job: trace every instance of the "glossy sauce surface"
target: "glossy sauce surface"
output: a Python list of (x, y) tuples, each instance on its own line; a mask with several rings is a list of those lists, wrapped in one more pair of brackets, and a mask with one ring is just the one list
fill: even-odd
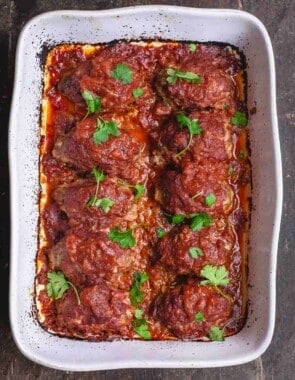
[[(238, 332), (244, 324), (246, 300), (246, 245), (249, 226), (249, 203), (251, 179), (248, 146), (248, 128), (233, 125), (232, 118), (237, 111), (246, 114), (243, 62), (235, 48), (210, 44), (196, 44), (196, 49), (192, 52), (188, 43), (168, 42), (120, 42), (99, 46), (64, 45), (56, 47), (49, 53), (46, 61), (40, 151), (40, 180), (42, 188), (40, 199), (40, 244), (37, 257), (36, 300), (39, 321), (45, 329), (60, 335), (97, 340), (123, 339), (144, 339), (136, 330), (136, 309), (140, 309), (151, 339), (182, 339), (209, 340), (211, 327), (218, 327), (227, 336)], [(59, 271), (77, 288), (81, 303), (77, 302), (75, 291), (70, 287), (59, 300), (47, 295), (48, 272)], [(204, 279), (202, 271), (206, 265), (225, 267), (229, 280), (227, 286), (219, 287), (201, 284)], [(110, 135), (106, 141), (98, 144), (93, 139), (98, 120), (115, 122), (119, 130), (118, 136)], [(93, 167), (103, 171), (105, 178), (98, 186), (97, 198), (110, 198), (113, 204), (107, 212), (100, 207), (89, 207), (89, 199), (95, 194), (97, 185), (92, 172)], [(136, 244), (132, 247), (123, 248), (108, 237), (113, 228), (131, 232)], [(135, 306), (130, 295), (136, 273), (147, 274), (149, 279), (141, 284), (142, 300)], [(82, 95), (86, 90), (102, 101), (100, 113), (89, 113)], [(167, 80), (169, 68), (180, 72), (197, 74), (201, 79), (199, 84), (179, 77), (173, 84)], [(202, 130), (191, 138), (188, 129), (180, 125), (178, 114), (183, 114), (191, 120), (197, 120)], [(196, 231), (191, 228), (192, 214), (205, 213), (211, 220), (210, 224)], [(113, 76), (114, 69), (123, 63), (132, 73), (131, 83), (124, 83)], [(137, 198), (134, 185), (144, 185), (144, 194)], [(192, 247), (200, 248), (202, 254), (193, 258), (189, 252)], [(208, 207), (206, 200), (207, 194), (214, 194), (215, 202)], [(173, 223), (172, 216), (182, 214), (182, 223)], [(142, 96), (134, 97), (134, 89), (143, 89)], [(195, 321), (196, 313), (202, 313), (203, 321)], [(158, 228), (163, 230), (163, 236), (159, 236)]]

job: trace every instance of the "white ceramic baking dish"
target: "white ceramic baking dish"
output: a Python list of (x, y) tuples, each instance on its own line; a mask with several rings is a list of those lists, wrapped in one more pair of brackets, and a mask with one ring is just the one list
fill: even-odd
[[(59, 11), (42, 14), (29, 22), (20, 35), (17, 49), (14, 93), (11, 109), (9, 146), (10, 152), (12, 234), (11, 239), (10, 315), (14, 338), (21, 352), (29, 358), (44, 365), (60, 369), (79, 371), (139, 367), (210, 367), (240, 364), (254, 359), (263, 353), (270, 343), (274, 329), (275, 307), (276, 259), (282, 203), (282, 183), (281, 162), (276, 107), (274, 58), (270, 39), (264, 26), (258, 19), (247, 13), (234, 10), (197, 9), (168, 6), (144, 6), (102, 11)], [(248, 108), (256, 106), (258, 112), (250, 117), (250, 127), (253, 173), (253, 204), (249, 254), (249, 311), (246, 325), (241, 332), (221, 343), (132, 341), (92, 342), (66, 339), (51, 335), (43, 330), (37, 322), (34, 313), (34, 295), (35, 258), (37, 247), (38, 204), (38, 156), (40, 109), (42, 86), (42, 69), (40, 61), (44, 47), (66, 42), (95, 43), (106, 42), (121, 38), (134, 39), (144, 38), (227, 42), (237, 46), (246, 54), (248, 69)]]

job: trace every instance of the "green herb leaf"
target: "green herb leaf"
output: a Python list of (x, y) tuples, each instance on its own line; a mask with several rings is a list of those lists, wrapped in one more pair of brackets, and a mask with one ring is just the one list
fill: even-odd
[(111, 199), (107, 197), (103, 198), (98, 198), (94, 196), (88, 200), (87, 205), (89, 207), (99, 207), (106, 213), (108, 213), (113, 205), (114, 205), (114, 201)]
[(165, 235), (165, 231), (162, 227), (158, 227), (156, 230), (157, 236), (159, 239), (163, 237)]
[(191, 230), (194, 231), (199, 231), (203, 228), (205, 227), (209, 227), (213, 221), (213, 218), (207, 214), (205, 213), (195, 213), (197, 214), (192, 214), (190, 215), (192, 219), (190, 226)]
[(248, 122), (247, 118), (245, 114), (245, 113), (237, 111), (231, 119), (231, 123), (234, 125), (241, 127), (243, 127), (247, 126)]
[(49, 281), (46, 286), (47, 293), (49, 297), (51, 297), (56, 300), (61, 299), (66, 291), (71, 287), (72, 287), (76, 295), (78, 305), (82, 304), (81, 303), (79, 295), (77, 289), (74, 284), (67, 280), (64, 275), (62, 271), (53, 271), (47, 273), (47, 277)]
[(215, 204), (216, 200), (216, 198), (214, 194), (213, 193), (209, 193), (205, 198), (205, 204), (210, 207)]
[(185, 219), (184, 215), (180, 214), (175, 214), (177, 215), (172, 216), (171, 220), (173, 224), (181, 224), (184, 220)]
[(200, 125), (197, 119), (191, 119), (184, 114), (180, 112), (177, 116), (177, 120), (181, 128), (186, 127), (189, 131), (189, 141), (186, 147), (181, 151), (176, 154), (176, 157), (178, 157), (186, 152), (189, 148), (192, 142), (192, 139), (194, 135), (199, 135), (201, 134), (203, 130)]
[(108, 234), (109, 239), (119, 244), (120, 247), (124, 249), (129, 248), (131, 248), (135, 246), (135, 240), (132, 234), (133, 230), (132, 229), (124, 231), (119, 229), (118, 227), (115, 227), (111, 229), (111, 230)]
[(126, 187), (135, 189), (135, 199), (139, 199), (144, 193), (145, 188), (144, 184), (139, 184), (133, 185), (121, 180), (118, 180), (119, 184)]
[(202, 277), (206, 278), (208, 280), (203, 280), (199, 283), (202, 285), (225, 286), (224, 287), (228, 285), (229, 283), (228, 272), (224, 265), (220, 266), (206, 265), (201, 271), (200, 273)]
[(123, 83), (124, 84), (130, 84), (132, 81), (133, 77), (133, 73), (127, 65), (123, 63), (121, 63), (116, 65), (115, 69), (111, 72), (111, 76), (115, 79)]
[(182, 79), (188, 82), (199, 84), (203, 81), (202, 80), (200, 76), (192, 72), (183, 72), (176, 69), (168, 68), (167, 70), (166, 68), (167, 77), (166, 79), (169, 84), (174, 84), (176, 83), (178, 79)]
[(144, 193), (145, 188), (143, 184), (135, 184), (137, 185), (133, 186), (135, 189), (136, 190), (135, 199), (139, 199)]
[(134, 329), (137, 334), (146, 340), (151, 339), (151, 334), (148, 328), (148, 327), (147, 323), (145, 319), (135, 319), (133, 326)]
[(100, 144), (107, 141), (110, 135), (111, 136), (119, 136), (120, 134), (117, 123), (113, 121), (105, 121), (101, 120), (98, 118), (97, 120), (96, 129), (93, 135), (93, 140), (96, 145)]
[(224, 330), (219, 328), (215, 326), (212, 326), (209, 332), (209, 338), (213, 341), (224, 341)]
[(96, 180), (96, 182), (102, 182), (106, 177), (104, 173), (102, 173), (104, 172), (95, 168), (93, 168), (91, 172), (91, 174), (93, 174)]
[(144, 312), (143, 310), (139, 309), (135, 309), (135, 310), (134, 314), (136, 319), (142, 319)]
[(191, 52), (195, 52), (197, 49), (197, 45), (193, 43), (190, 43), (189, 46), (189, 51)]
[(87, 90), (85, 90), (82, 92), (82, 96), (86, 103), (88, 112), (87, 111), (87, 115), (91, 113), (96, 113), (100, 112), (101, 108), (101, 98), (93, 94)]
[(144, 297), (143, 293), (140, 288), (143, 283), (147, 281), (149, 277), (148, 277), (147, 273), (143, 272), (144, 273), (136, 272), (135, 272), (133, 276), (134, 282), (133, 280), (133, 285), (129, 293), (130, 297), (131, 303), (134, 307), (138, 307), (139, 303), (142, 302), (142, 301)]
[(240, 159), (244, 159), (246, 157), (246, 153), (242, 150), (240, 150), (238, 154), (238, 158)]
[(137, 88), (133, 90), (132, 94), (134, 98), (137, 98), (143, 95), (144, 91), (142, 88)]
[(204, 317), (203, 313), (199, 311), (199, 312), (196, 313), (194, 317), (194, 320), (198, 323), (200, 323), (204, 321)]
[(192, 258), (195, 259), (204, 255), (204, 254), (201, 248), (197, 247), (190, 247), (189, 249), (189, 253)]

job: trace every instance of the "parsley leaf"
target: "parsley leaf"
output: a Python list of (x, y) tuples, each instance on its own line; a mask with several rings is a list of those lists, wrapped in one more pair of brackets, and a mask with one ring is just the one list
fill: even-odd
[(134, 282), (133, 280), (133, 285), (129, 293), (130, 297), (131, 303), (134, 307), (138, 307), (139, 303), (142, 302), (142, 301), (144, 297), (143, 293), (140, 289), (141, 285), (149, 279), (149, 278), (146, 272), (135, 272), (133, 276)]
[(87, 207), (97, 206), (96, 207), (101, 206), (98, 204), (96, 204), (98, 200), (97, 196), (99, 187), (99, 183), (103, 181), (105, 178), (105, 174), (101, 171), (95, 168), (94, 167), (90, 173), (94, 175), (96, 182), (96, 184), (95, 195), (91, 197), (90, 198), (86, 203)]
[(146, 320), (143, 318), (139, 319), (135, 318), (133, 325), (133, 327), (136, 333), (140, 336), (146, 340), (151, 339), (151, 334), (148, 328), (148, 326)]
[(87, 113), (84, 119), (91, 113), (96, 113), (100, 112), (101, 108), (101, 98), (97, 96), (96, 96), (89, 91), (88, 90), (84, 90), (82, 93), (82, 96), (86, 103), (87, 107)]
[(161, 238), (165, 235), (165, 231), (162, 227), (158, 227), (156, 230), (157, 237), (160, 239)]
[(203, 228), (205, 227), (209, 227), (213, 221), (213, 218), (207, 214), (205, 213), (195, 213), (197, 214), (192, 214), (190, 215), (192, 219), (190, 226), (191, 230), (194, 231), (199, 231)]
[(143, 317), (144, 311), (140, 309), (135, 309), (134, 316), (135, 314), (135, 318), (140, 319)]
[(110, 135), (111, 136), (119, 136), (120, 134), (117, 123), (114, 121), (107, 121), (101, 120), (98, 118), (97, 120), (96, 129), (93, 135), (93, 140), (96, 145), (100, 144), (107, 141)]
[(186, 147), (181, 151), (176, 154), (176, 157), (178, 157), (186, 152), (189, 148), (192, 142), (192, 139), (194, 135), (199, 135), (201, 134), (203, 130), (200, 125), (197, 119), (191, 119), (184, 114), (180, 112), (177, 116), (177, 120), (181, 128), (186, 127), (189, 131), (189, 141)]
[(87, 205), (89, 207), (94, 207), (92, 206), (99, 207), (106, 213), (108, 213), (113, 205), (114, 205), (114, 201), (110, 198), (107, 197), (103, 198), (98, 198), (94, 196), (88, 200)]
[(196, 313), (194, 317), (194, 320), (198, 323), (199, 323), (204, 321), (204, 317), (203, 313), (199, 311), (199, 312)]
[(205, 198), (205, 204), (210, 207), (215, 204), (216, 200), (216, 198), (214, 194), (213, 193), (209, 193)]
[(119, 180), (119, 184), (126, 187), (135, 189), (135, 198), (136, 200), (140, 198), (144, 193), (145, 188), (144, 184), (139, 184), (133, 185), (121, 180)]
[(224, 330), (222, 329), (220, 329), (216, 326), (212, 326), (209, 332), (209, 338), (213, 341), (224, 341)]
[(202, 277), (206, 278), (206, 280), (203, 280), (199, 283), (202, 285), (224, 286), (226, 286), (229, 284), (228, 272), (225, 267), (224, 265), (220, 266), (206, 265), (201, 271), (200, 273)]
[(123, 63), (119, 63), (121, 64), (117, 64), (113, 71), (111, 72), (111, 76), (115, 79), (123, 83), (124, 84), (130, 84), (132, 81), (133, 77), (133, 73), (127, 65)]
[(178, 79), (182, 79), (188, 82), (199, 84), (202, 82), (201, 77), (198, 75), (194, 73), (190, 72), (183, 72), (176, 69), (175, 69), (170, 68), (166, 69), (167, 76), (168, 75), (166, 79), (169, 84), (174, 84), (176, 83)]
[(111, 229), (111, 230), (108, 234), (109, 239), (119, 244), (120, 247), (124, 249), (129, 248), (131, 248), (135, 246), (135, 240), (132, 234), (132, 229), (124, 231), (119, 229), (118, 227), (115, 227)]
[(240, 150), (238, 154), (238, 158), (240, 159), (244, 159), (246, 157), (246, 153), (242, 150)]
[(133, 90), (132, 94), (134, 98), (137, 98), (143, 95), (144, 91), (142, 88), (137, 88)]
[(231, 119), (231, 123), (234, 125), (241, 127), (243, 127), (247, 126), (248, 122), (247, 118), (245, 114), (245, 113), (237, 111)]
[(193, 43), (190, 43), (189, 46), (189, 51), (191, 52), (195, 52), (197, 49), (197, 45)]
[(64, 275), (62, 271), (53, 271), (47, 273), (47, 277), (49, 281), (46, 286), (47, 293), (49, 297), (51, 297), (56, 300), (61, 299), (66, 291), (71, 287), (72, 287), (76, 295), (78, 305), (82, 304), (81, 303), (79, 295), (77, 289), (74, 284), (67, 280)]
[(177, 215), (173, 215), (171, 219), (172, 223), (174, 224), (178, 224), (182, 223), (185, 217), (183, 216), (185, 215), (179, 214), (175, 214)]
[(190, 247), (189, 249), (189, 253), (190, 255), (193, 259), (203, 256), (204, 254), (201, 248), (197, 247)]

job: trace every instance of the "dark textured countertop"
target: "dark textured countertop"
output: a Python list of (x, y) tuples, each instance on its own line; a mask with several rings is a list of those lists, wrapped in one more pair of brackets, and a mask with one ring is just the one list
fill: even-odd
[[(0, 0), (0, 142), (0, 281), (1, 302), (0, 313), (0, 379), (116, 379), (120, 380), (139, 379), (184, 379), (224, 379), (228, 380), (265, 379), (294, 380), (295, 364), (295, 260), (294, 256), (295, 246), (295, 190), (294, 186), (295, 164), (295, 95), (295, 0), (289, 0), (224, 0), (216, 1), (204, 0), (198, 1), (188, 0), (168, 1), (158, 0), (154, 2), (135, 0), (62, 0), (24, 0), (20, 1)], [(210, 369), (141, 369), (78, 373), (63, 372), (46, 368), (27, 360), (18, 350), (13, 341), (8, 318), (9, 239), (9, 185), (7, 155), (8, 120), (13, 80), (15, 47), (18, 35), (24, 24), (32, 17), (43, 12), (61, 9), (105, 9), (133, 5), (152, 4), (150, 3), (217, 8), (233, 8), (245, 10), (259, 17), (266, 26), (272, 40), (275, 54), (277, 74), (277, 98), (280, 136), (282, 151), (284, 191), (283, 215), (278, 255), (276, 328), (272, 342), (266, 353), (256, 360), (247, 364), (233, 367)]]

